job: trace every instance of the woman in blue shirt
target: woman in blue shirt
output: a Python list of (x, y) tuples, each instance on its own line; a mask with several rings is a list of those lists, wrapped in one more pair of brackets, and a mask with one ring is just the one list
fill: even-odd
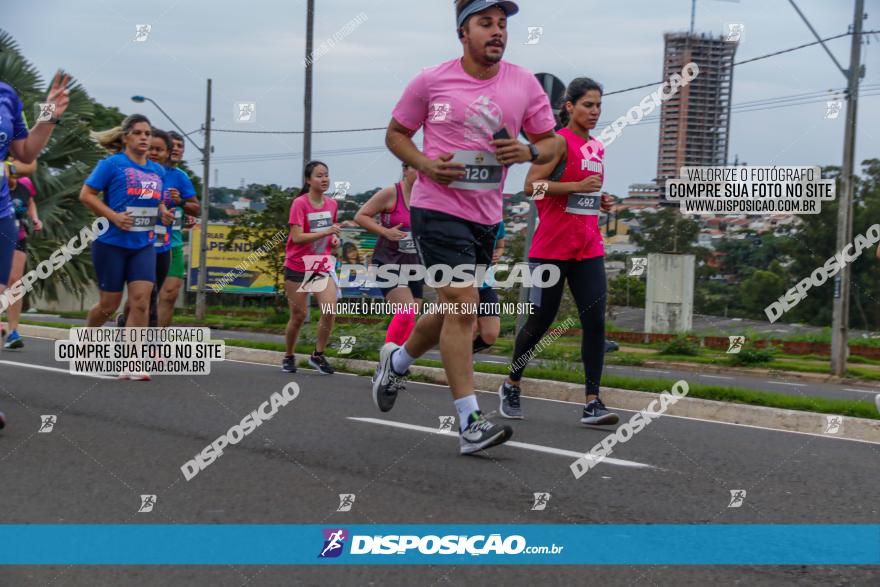
[[(80, 200), (97, 215), (106, 217), (112, 223), (108, 231), (98, 237), (92, 246), (92, 255), (100, 292), (100, 300), (89, 312), (86, 326), (95, 327), (103, 325), (119, 307), (124, 287), (127, 282), (130, 313), (127, 325), (131, 327), (147, 327), (150, 296), (156, 278), (155, 227), (160, 218), (165, 224), (173, 222), (173, 215), (169, 213), (162, 200), (164, 168), (147, 159), (153, 127), (144, 115), (135, 114), (126, 118), (120, 127), (91, 135), (98, 144), (115, 153), (100, 161), (86, 181), (80, 193)], [(103, 191), (104, 199), (98, 196)]]

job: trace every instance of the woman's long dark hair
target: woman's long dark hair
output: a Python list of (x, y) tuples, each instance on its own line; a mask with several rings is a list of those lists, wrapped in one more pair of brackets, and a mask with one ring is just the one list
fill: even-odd
[(569, 125), (570, 116), (564, 105), (569, 101), (574, 104), (589, 91), (597, 90), (601, 96), (603, 93), (603, 88), (599, 83), (588, 77), (580, 77), (573, 80), (568, 86), (559, 106), (558, 114), (559, 128), (563, 128)]
[(323, 166), (329, 170), (329, 167), (324, 163), (317, 160), (313, 160), (308, 162), (305, 166), (303, 174), (303, 186), (300, 191), (299, 195), (302, 195), (308, 193), (310, 189), (309, 179), (313, 172), (316, 167), (320, 165)]

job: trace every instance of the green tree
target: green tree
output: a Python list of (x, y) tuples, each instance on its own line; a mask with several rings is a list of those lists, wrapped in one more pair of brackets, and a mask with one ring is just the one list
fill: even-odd
[(262, 195), (267, 207), (260, 211), (246, 210), (234, 220), (228, 239), (229, 244), (235, 240), (245, 240), (252, 243), (255, 250), (262, 248), (268, 251), (254, 264), (259, 270), (272, 276), (275, 286), (277, 307), (284, 306), (284, 261), (286, 237), (289, 233), (289, 216), (292, 199), (291, 194), (280, 190), (277, 186), (265, 186)]
[[(94, 216), (78, 199), (82, 184), (93, 167), (106, 154), (89, 139), (88, 132), (93, 127), (96, 114), (103, 115), (81, 85), (74, 80), (70, 89), (70, 104), (46, 147), (38, 157), (38, 167), (32, 179), (39, 196), (36, 200), (40, 217), (45, 228), (28, 239), (28, 260), (25, 271), (29, 271), (66, 243), (83, 228), (92, 224)], [(0, 78), (14, 88), (24, 105), (24, 112), (32, 126), (39, 103), (44, 102), (48, 87), (33, 64), (26, 59), (9, 33), (0, 29)], [(80, 254), (66, 263), (47, 280), (37, 280), (33, 288), (48, 299), (57, 299), (59, 288), (81, 295), (87, 284), (93, 281), (90, 254)]]
[(632, 234), (631, 238), (643, 253), (662, 253), (697, 254), (701, 259), (705, 254), (705, 249), (696, 245), (696, 240), (700, 230), (699, 225), (694, 221), (683, 217), (678, 208), (664, 207), (656, 214), (641, 214), (642, 230)]

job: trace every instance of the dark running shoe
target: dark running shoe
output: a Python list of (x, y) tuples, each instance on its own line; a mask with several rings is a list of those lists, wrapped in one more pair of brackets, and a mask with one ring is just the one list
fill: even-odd
[(322, 375), (331, 375), (335, 372), (323, 354), (319, 355), (314, 354), (309, 357), (308, 363)]
[(499, 411), (502, 417), (509, 419), (523, 419), (520, 401), (521, 388), (517, 385), (513, 385), (503, 382), (498, 390), (500, 401)]
[(512, 430), (509, 426), (496, 424), (483, 417), (481, 411), (475, 411), (468, 418), (468, 427), (460, 433), (460, 454), (469, 454), (504, 443), (512, 437)]
[(4, 428), (6, 424), (6, 420), (5, 415), (3, 412), (0, 412), (0, 429), (2, 429)]
[(588, 425), (612, 425), (618, 423), (619, 417), (616, 413), (610, 412), (598, 398), (593, 400), (584, 406), (581, 423)]
[(120, 328), (124, 328), (126, 324), (126, 317), (124, 313), (121, 313), (117, 315), (116, 320), (116, 326)]
[(297, 371), (295, 355), (290, 355), (284, 357), (282, 364), (282, 371), (289, 373), (296, 373)]
[(380, 350), (379, 362), (377, 366), (372, 385), (372, 394), (375, 405), (383, 412), (387, 412), (392, 409), (399, 393), (405, 389), (405, 384), (409, 371), (404, 374), (400, 375), (395, 372), (392, 365), (392, 354), (400, 348), (396, 343), (388, 342)]

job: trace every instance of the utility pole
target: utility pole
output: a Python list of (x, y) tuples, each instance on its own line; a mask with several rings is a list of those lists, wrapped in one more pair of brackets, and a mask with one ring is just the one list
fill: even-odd
[(312, 79), (313, 57), (313, 38), (314, 16), (314, 0), (307, 0), (307, 20), (306, 43), (305, 75), (304, 98), (304, 124), (303, 147), (303, 169), (307, 162), (311, 160), (312, 106)]
[[(838, 214), (836, 251), (841, 251), (852, 239), (852, 218), (857, 107), (860, 77), (862, 73), (860, 58), (864, 0), (855, 0), (855, 9), (851, 40), (850, 68), (846, 71), (848, 78), (846, 94), (847, 99), (843, 161), (840, 185), (841, 192), (838, 196)], [(850, 303), (850, 288), (851, 266), (846, 264), (835, 278), (834, 285), (831, 360), (831, 373), (837, 376), (844, 376), (846, 372), (848, 353), (848, 326)]]
[(206, 304), (207, 250), (207, 234), (210, 202), (209, 197), (209, 185), (211, 142), (211, 109), (212, 81), (209, 77), (207, 81), (205, 139), (203, 153), (203, 190), (201, 203), (200, 238), (200, 255), (197, 285), (196, 314), (196, 319), (202, 322), (205, 318)]

